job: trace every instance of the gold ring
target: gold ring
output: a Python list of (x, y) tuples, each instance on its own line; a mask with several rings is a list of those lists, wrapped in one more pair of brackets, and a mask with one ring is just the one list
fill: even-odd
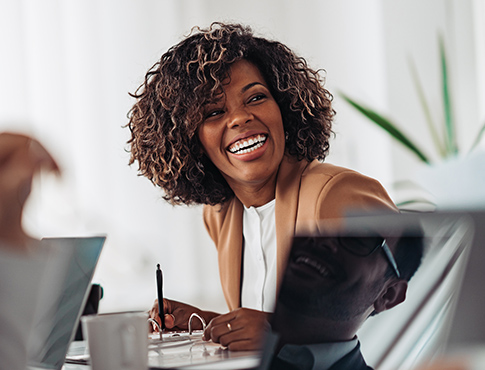
[(226, 324), (229, 331), (232, 331), (232, 328), (230, 323), (228, 321), (227, 324)]

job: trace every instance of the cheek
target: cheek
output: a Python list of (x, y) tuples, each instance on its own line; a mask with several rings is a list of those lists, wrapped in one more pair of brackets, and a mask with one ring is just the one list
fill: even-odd
[(367, 284), (377, 279), (380, 273), (381, 266), (378, 262), (374, 260), (373, 255), (366, 257), (359, 257), (345, 252), (346, 259), (345, 268), (348, 278), (353, 282), (358, 282), (361, 284)]
[(280, 144), (285, 145), (285, 131), (282, 118), (279, 109), (275, 113), (277, 119), (274, 120), (273, 129), (276, 132), (273, 132), (277, 135), (277, 139)]
[(214, 146), (215, 136), (216, 136), (214, 132), (213, 132), (208, 128), (203, 126), (199, 129), (198, 133), (198, 137), (202, 147), (204, 153), (209, 154), (211, 150)]
[(220, 162), (221, 154), (221, 136), (218, 130), (214, 130), (207, 127), (200, 127), (198, 134), (199, 141), (203, 152), (218, 168), (218, 162)]

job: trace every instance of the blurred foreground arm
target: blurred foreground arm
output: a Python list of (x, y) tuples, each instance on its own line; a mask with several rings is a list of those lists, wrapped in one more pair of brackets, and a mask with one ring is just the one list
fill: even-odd
[(14, 245), (20, 247), (25, 247), (30, 238), (25, 233), (22, 227), (22, 214), (23, 208), (31, 190), (32, 180), (34, 176), (41, 169), (45, 169), (59, 173), (59, 167), (52, 157), (42, 145), (36, 140), (24, 135), (8, 133), (0, 133), (0, 240), (3, 240), (8, 245)]

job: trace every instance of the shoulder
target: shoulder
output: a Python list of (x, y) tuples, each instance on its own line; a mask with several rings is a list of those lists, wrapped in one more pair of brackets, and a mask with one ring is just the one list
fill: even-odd
[(371, 177), (362, 174), (356, 171), (344, 167), (336, 166), (332, 164), (313, 161), (305, 169), (302, 174), (301, 181), (301, 185), (302, 189), (314, 188), (318, 192), (334, 192), (345, 193), (349, 196), (353, 193), (365, 193), (377, 195), (383, 195), (388, 196), (386, 191), (379, 181)]
[(300, 188), (299, 207), (307, 219), (319, 219), (338, 218), (343, 217), (346, 213), (354, 211), (396, 211), (397, 209), (384, 187), (377, 180), (350, 169), (326, 163), (321, 163), (314, 161), (305, 168), (302, 174)]
[(348, 180), (359, 179), (373, 181), (377, 182), (377, 180), (371, 178), (351, 169), (339, 166), (334, 165), (329, 163), (322, 163), (315, 160), (308, 164), (302, 174), (302, 181), (311, 181), (318, 180), (322, 181), (327, 180), (327, 181), (336, 180), (342, 181), (343, 180)]

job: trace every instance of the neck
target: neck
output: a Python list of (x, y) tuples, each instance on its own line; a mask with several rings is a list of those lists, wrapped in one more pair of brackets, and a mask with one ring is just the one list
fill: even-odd
[[(297, 314), (291, 310), (287, 311), (280, 306), (274, 317), (273, 328), (280, 336), (280, 345), (289, 344), (310, 344), (348, 341), (353, 339), (361, 324), (359, 320), (336, 321), (322, 317), (309, 317)], [(289, 326), (293, 329), (288, 330)]]
[(232, 189), (236, 197), (240, 200), (242, 204), (248, 208), (252, 206), (253, 207), (258, 207), (266, 204), (274, 199), (275, 199), (276, 181), (277, 174), (276, 173), (261, 183), (231, 183), (231, 181), (228, 181), (229, 185)]

